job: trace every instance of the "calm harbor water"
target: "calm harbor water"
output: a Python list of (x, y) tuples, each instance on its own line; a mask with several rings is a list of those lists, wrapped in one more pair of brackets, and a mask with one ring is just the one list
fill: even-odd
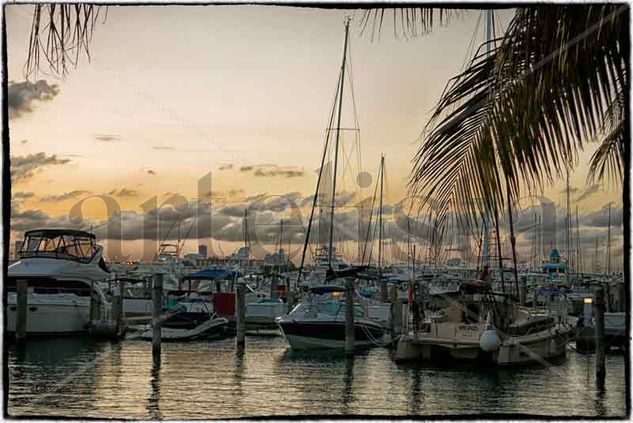
[(351, 360), (337, 354), (296, 354), (289, 350), (282, 338), (249, 337), (244, 353), (236, 353), (234, 339), (206, 342), (163, 344), (161, 367), (153, 367), (150, 342), (131, 340), (115, 343), (78, 338), (56, 339), (30, 339), (22, 350), (9, 347), (9, 385), (8, 412), (15, 416), (63, 416), (109, 418), (166, 419), (226, 418), (281, 415), (445, 415), (491, 413), (521, 413), (566, 416), (623, 416), (626, 411), (625, 356), (607, 355), (607, 381), (603, 390), (597, 390), (594, 375), (594, 356), (568, 351), (567, 360), (548, 368), (541, 365), (511, 369), (442, 368), (428, 365), (396, 365), (390, 358), (388, 349), (377, 348), (357, 355)]

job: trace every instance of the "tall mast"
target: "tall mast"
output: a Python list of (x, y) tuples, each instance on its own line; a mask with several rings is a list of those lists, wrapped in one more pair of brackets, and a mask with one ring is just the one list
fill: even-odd
[(378, 273), (381, 280), (382, 262), (382, 254), (383, 232), (383, 203), (384, 181), (384, 155), (381, 155), (380, 176), (380, 190), (379, 213), (379, 231), (378, 254)]
[(606, 267), (607, 275), (609, 275), (611, 271), (611, 203), (609, 203), (608, 208), (608, 227), (607, 246), (607, 250)]
[(577, 272), (579, 273), (583, 273), (582, 251), (581, 247), (579, 227), (578, 208), (577, 204), (576, 207), (576, 239), (577, 261)]
[(378, 279), (380, 283), (381, 297), (382, 301), (387, 301), (388, 293), (387, 281), (383, 281), (382, 274), (382, 255), (383, 233), (383, 210), (384, 176), (384, 155), (381, 155), (380, 172), (380, 190), (379, 213), (379, 230), (378, 253)]
[(334, 162), (333, 177), (332, 196), (330, 218), (330, 229), (328, 255), (328, 264), (331, 269), (332, 267), (333, 241), (334, 215), (336, 192), (336, 184), (338, 161), (338, 155), (341, 123), (342, 105), (344, 86), (348, 38), (349, 30), (349, 17), (345, 23), (345, 35), (343, 57), (341, 67), (340, 87), (339, 91), (338, 108), (335, 143)]
[(244, 247), (245, 247), (247, 255), (247, 260), (250, 259), (250, 242), (248, 228), (248, 213), (247, 209), (244, 210), (243, 229)]
[(569, 173), (569, 169), (567, 169), (566, 178), (566, 216), (565, 221), (566, 225), (565, 234), (565, 248), (566, 250), (567, 262), (566, 281), (569, 282), (569, 273), (571, 269), (570, 256), (570, 226), (570, 194)]

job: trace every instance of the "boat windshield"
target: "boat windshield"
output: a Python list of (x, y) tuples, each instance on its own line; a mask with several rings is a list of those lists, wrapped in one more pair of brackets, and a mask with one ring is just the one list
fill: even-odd
[(97, 246), (94, 237), (88, 234), (84, 235), (73, 233), (66, 233), (59, 231), (50, 232), (42, 231), (26, 233), (25, 239), (19, 254), (20, 258), (40, 257), (51, 258), (57, 258), (85, 262), (89, 262), (97, 250)]
[[(334, 293), (335, 295), (330, 294), (309, 296), (292, 311), (291, 314), (302, 311), (308, 314), (324, 314), (334, 316), (345, 314), (345, 297), (339, 293)], [(355, 317), (360, 318), (364, 318), (367, 314), (364, 307), (359, 302), (355, 301), (354, 308)]]

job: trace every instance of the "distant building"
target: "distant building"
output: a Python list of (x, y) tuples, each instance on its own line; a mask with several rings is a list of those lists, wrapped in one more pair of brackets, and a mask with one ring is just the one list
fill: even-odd
[(15, 250), (14, 255), (15, 259), (18, 259), (18, 253), (21, 249), (23, 244), (23, 240), (16, 240), (15, 243)]
[(204, 258), (207, 258), (207, 246), (203, 244), (199, 244), (198, 247), (198, 255)]

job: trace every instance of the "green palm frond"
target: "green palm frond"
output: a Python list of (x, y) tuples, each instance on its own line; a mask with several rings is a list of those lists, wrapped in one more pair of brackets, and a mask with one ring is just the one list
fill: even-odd
[(623, 88), (617, 95), (605, 113), (605, 118), (602, 125), (602, 130), (605, 135), (600, 146), (592, 156), (587, 180), (591, 183), (606, 179), (606, 183), (615, 182), (622, 182), (624, 175), (624, 158), (626, 155), (625, 146), (625, 126), (624, 121), (626, 117), (627, 104)]
[(622, 49), (628, 48), (628, 6), (606, 5), (537, 6), (518, 9), (504, 36), (490, 44), (490, 54), (478, 53), (463, 72), (449, 82), (437, 105), (427, 128), (423, 143), (415, 159), (410, 187), (415, 193), (437, 197), (439, 202), (473, 213), (482, 211), (467, 205), (477, 198), (485, 198), (486, 206), (495, 209), (505, 200), (517, 199), (521, 188), (531, 190), (562, 175), (576, 163), (578, 150), (597, 136), (614, 97), (627, 83), (627, 70)]

